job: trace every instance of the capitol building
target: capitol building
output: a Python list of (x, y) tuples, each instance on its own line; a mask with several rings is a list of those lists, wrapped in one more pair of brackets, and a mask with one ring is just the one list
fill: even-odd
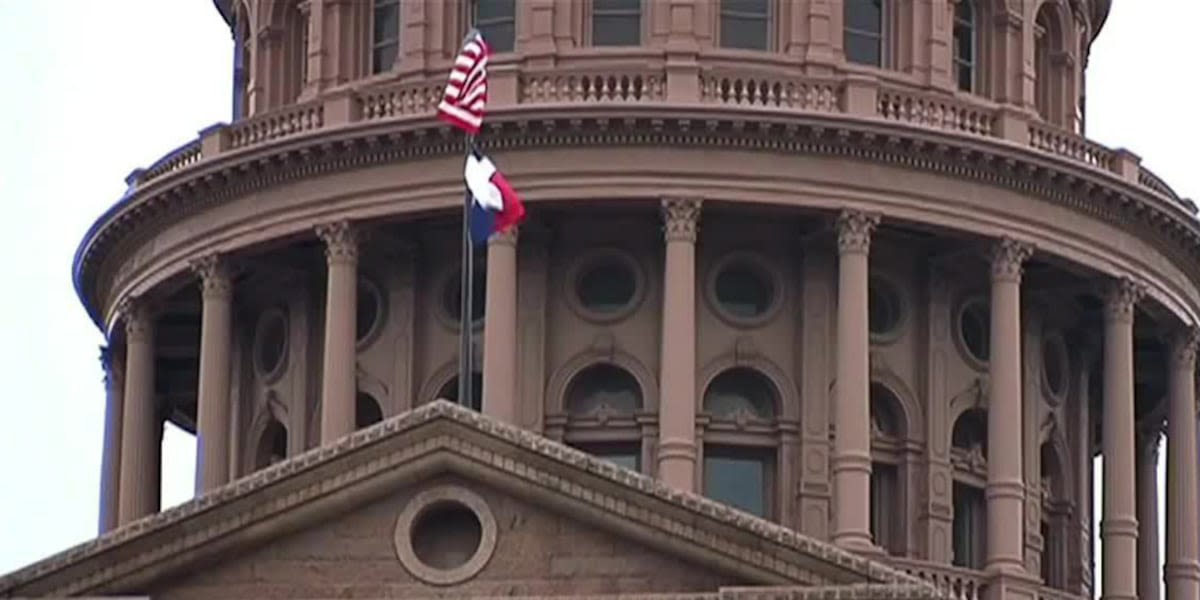
[[(1141, 164), (1137, 151), (1097, 144), (1085, 135), (1088, 52), (1108, 19), (1111, 0), (214, 0), (234, 44), (234, 116), (127, 176), (128, 192), (97, 220), (79, 244), (72, 272), (82, 306), (105, 336), (106, 409), (98, 537), (0, 578), (0, 597), (140, 597), (156, 599), (493, 598), (624, 600), (1079, 600), (1161, 600), (1200, 599), (1200, 490), (1195, 359), (1200, 336), (1200, 222), (1195, 205)], [(477, 140), (519, 193), (529, 216), (517, 227), (492, 236), (474, 255), (473, 311), (462, 315), (463, 136), (434, 114), (465, 33), (474, 26), (490, 44), (488, 115)], [(160, 510), (164, 424), (196, 434), (195, 499)], [(473, 395), (459, 398), (460, 333), (469, 326)], [(1165, 501), (1165, 551), (1160, 553), (1158, 500)]]

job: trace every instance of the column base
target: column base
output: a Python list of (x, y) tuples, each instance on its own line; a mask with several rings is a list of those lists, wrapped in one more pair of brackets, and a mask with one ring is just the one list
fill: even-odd
[(981, 599), (986, 600), (1039, 600), (1041, 585), (1040, 580), (1023, 572), (1015, 572), (1001, 571), (989, 575)]
[(678, 438), (668, 438), (660, 441), (658, 452), (658, 479), (670, 486), (684, 491), (695, 492), (696, 446), (695, 441)]

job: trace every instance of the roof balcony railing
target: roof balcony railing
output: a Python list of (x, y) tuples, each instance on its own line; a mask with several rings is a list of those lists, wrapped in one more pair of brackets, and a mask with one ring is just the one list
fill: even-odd
[[(839, 77), (812, 77), (786, 66), (768, 62), (759, 66), (718, 57), (679, 66), (663, 59), (661, 53), (632, 51), (622, 54), (566, 54), (551, 67), (496, 62), (489, 74), (489, 101), (494, 111), (517, 107), (659, 103), (703, 107), (726, 106), (740, 110), (760, 109), (781, 113), (836, 114), (854, 118), (873, 119), (968, 136), (1002, 140), (1091, 169), (1106, 172), (1155, 195), (1184, 212), (1196, 215), (1196, 204), (1182, 198), (1143, 165), (1138, 156), (1124, 149), (1111, 149), (1075, 133), (1046, 124), (1030, 113), (978, 97), (925, 90), (900, 80), (856, 74)], [(137, 186), (177, 173), (222, 153), (246, 150), (332, 128), (383, 121), (430, 119), (445, 87), (442, 76), (351, 85), (329, 91), (317, 98), (254, 116), (229, 125), (214, 126), (134, 175)]]

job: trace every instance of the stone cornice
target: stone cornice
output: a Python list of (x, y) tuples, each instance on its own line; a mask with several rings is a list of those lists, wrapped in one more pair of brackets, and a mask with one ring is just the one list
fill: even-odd
[[(657, 103), (621, 105), (598, 117), (595, 106), (536, 111), (521, 106), (494, 116), (483, 139), (492, 149), (524, 149), (581, 146), (635, 146), (702, 147), (807, 155), (839, 156), (977, 181), (1046, 199), (1130, 230), (1157, 247), (1194, 281), (1200, 282), (1200, 224), (1184, 209), (1109, 172), (992, 138), (972, 137), (873, 119), (841, 115), (798, 113)], [(136, 246), (166, 224), (254, 191), (289, 181), (357, 168), (417, 158), (452, 155), (461, 152), (461, 141), (429, 118), (383, 120), (321, 130), (254, 147), (225, 153), (151, 180), (108, 212), (80, 247), (75, 267), (78, 289), (95, 323), (102, 324), (102, 300), (114, 267), (104, 259), (121, 254), (121, 248)]]
[(122, 586), (141, 586), (197, 560), (248, 541), (249, 531), (270, 531), (284, 515), (293, 522), (327, 516), (333, 509), (321, 503), (341, 491), (367, 490), (414, 481), (445, 470), (483, 477), (490, 483), (508, 482), (511, 489), (561, 498), (630, 532), (638, 532), (712, 556), (764, 581), (797, 584), (895, 584), (931, 587), (915, 577), (702, 497), (670, 488), (647, 476), (614, 465), (528, 431), (495, 420), (446, 401), (435, 401), (248, 476), (176, 507), (129, 524), (1, 578), (0, 595), (67, 595), (119, 591)]

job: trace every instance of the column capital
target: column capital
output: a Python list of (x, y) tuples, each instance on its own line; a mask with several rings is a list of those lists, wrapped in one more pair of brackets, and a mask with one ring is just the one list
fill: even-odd
[(666, 242), (681, 241), (694, 243), (696, 240), (702, 203), (700, 199), (676, 198), (663, 198), (662, 203), (662, 212)]
[(845, 209), (839, 214), (836, 223), (839, 253), (843, 254), (850, 253), (867, 253), (869, 249), (871, 238), (881, 219), (880, 215), (852, 209)]
[(341, 263), (351, 263), (357, 261), (360, 238), (358, 230), (348, 221), (343, 220), (318, 225), (314, 228), (316, 234), (326, 244), (325, 253), (328, 264)]
[(991, 263), (991, 273), (993, 281), (1009, 281), (1019, 283), (1022, 276), (1024, 263), (1031, 257), (1034, 250), (1033, 245), (1007, 237), (1003, 237), (995, 242), (989, 250), (989, 256)]
[(232, 274), (227, 260), (219, 254), (209, 254), (189, 261), (189, 268), (199, 279), (202, 297), (206, 299), (229, 299), (232, 294)]
[(516, 246), (519, 238), (519, 229), (516, 225), (505, 230), (492, 234), (487, 241), (489, 246), (495, 245)]
[(1106, 321), (1123, 322), (1132, 322), (1135, 305), (1146, 295), (1146, 285), (1129, 277), (1122, 277), (1109, 284), (1105, 292), (1104, 309)]
[(127, 342), (143, 342), (148, 340), (151, 333), (152, 319), (152, 313), (147, 301), (138, 297), (125, 297), (118, 306), (118, 311), (123, 317)]
[(1194, 369), (1197, 349), (1200, 344), (1200, 329), (1195, 326), (1187, 326), (1171, 333), (1169, 339), (1170, 365), (1172, 369), (1181, 369), (1190, 371)]

